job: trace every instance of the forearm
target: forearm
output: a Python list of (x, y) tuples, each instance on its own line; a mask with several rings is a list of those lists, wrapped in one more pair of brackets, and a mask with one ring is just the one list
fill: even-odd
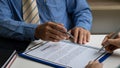
[(9, 5), (9, 0), (0, 0), (0, 36), (7, 38), (9, 38), (19, 40), (23, 40), (30, 41), (34, 40), (34, 35), (35, 29), (37, 26), (38, 25), (28, 24), (24, 22), (23, 23), (21, 18), (20, 20), (20, 17), (16, 15), (15, 16), (15, 12), (13, 12), (13, 10), (10, 4)]
[(81, 14), (77, 14), (77, 15), (74, 20), (76, 28), (77, 27), (81, 27), (87, 30), (90, 30), (92, 25), (92, 16), (90, 10), (89, 12), (89, 8), (88, 10), (83, 10), (83, 11)]
[(86, 0), (76, 0), (77, 2), (76, 1), (75, 9), (73, 13), (74, 23), (76, 24), (73, 24), (77, 27), (83, 27), (85, 29), (90, 30), (91, 29), (92, 21), (92, 14), (88, 4), (87, 4)]
[(31, 41), (35, 40), (34, 35), (35, 30), (37, 26), (38, 25), (28, 24), (27, 24), (23, 22), (11, 20), (0, 20), (0, 36), (7, 38), (9, 38), (23, 41), (26, 40), (27, 41)]

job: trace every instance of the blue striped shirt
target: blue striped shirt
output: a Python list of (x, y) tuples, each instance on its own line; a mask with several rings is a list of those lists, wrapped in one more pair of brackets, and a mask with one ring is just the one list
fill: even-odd
[[(67, 30), (69, 30), (74, 27), (81, 27), (85, 29), (90, 30), (92, 23), (92, 18), (91, 9), (90, 11), (89, 6), (87, 2), (85, 1), (87, 0), (37, 0), (37, 5), (38, 7), (40, 20), (41, 24), (45, 23), (49, 21), (53, 21), (55, 22), (64, 24), (64, 26), (65, 26)], [(23, 19), (22, 4), (22, 0), (0, 0), (0, 36), (13, 39), (22, 40), (26, 40), (30, 41), (35, 40), (34, 35), (35, 30), (38, 25), (36, 24), (29, 24), (25, 23)]]

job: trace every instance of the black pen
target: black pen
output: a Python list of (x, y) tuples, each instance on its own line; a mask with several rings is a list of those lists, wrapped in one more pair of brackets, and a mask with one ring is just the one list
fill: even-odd
[[(108, 39), (112, 39), (116, 38), (116, 37), (120, 31), (120, 27), (119, 29)], [(103, 46), (98, 52), (99, 52), (105, 48), (105, 47), (110, 45), (108, 42), (107, 45)]]

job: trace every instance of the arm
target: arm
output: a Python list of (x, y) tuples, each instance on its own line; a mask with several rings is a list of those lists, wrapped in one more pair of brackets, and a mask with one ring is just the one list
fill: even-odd
[(72, 35), (73, 33), (74, 39), (73, 41), (76, 43), (83, 44), (85, 44), (87, 42), (89, 42), (90, 38), (90, 32), (89, 31), (91, 27), (92, 23), (92, 15), (88, 5), (86, 1), (87, 0), (69, 0), (68, 3), (69, 8), (68, 6), (68, 12), (72, 15), (72, 19), (75, 27), (69, 31)]
[[(19, 13), (21, 11), (19, 10), (14, 10), (16, 9), (15, 7), (19, 7), (19, 9), (21, 9), (19, 4), (17, 5), (14, 4), (14, 3), (12, 4), (11, 0), (0, 0), (0, 7), (1, 5), (0, 10), (0, 36), (13, 39), (25, 41), (31, 41), (35, 40), (35, 36), (37, 39), (41, 39), (47, 41), (59, 41), (65, 39), (66, 39), (67, 35), (64, 32), (66, 32), (66, 30), (62, 24), (59, 24), (51, 22), (47, 22), (44, 24), (37, 25), (35, 24), (28, 24), (22, 21), (24, 20), (20, 19), (21, 17), (22, 19), (22, 14)], [(15, 3), (20, 3), (19, 2), (19, 1), (15, 1)], [(14, 7), (12, 6), (14, 5)], [(18, 13), (16, 12), (18, 11)], [(59, 31), (60, 29), (61, 31)], [(63, 32), (61, 32), (62, 30)]]
[(87, 4), (86, 0), (67, 0), (67, 7), (68, 13), (72, 15), (73, 22), (76, 28), (77, 27), (81, 27), (87, 30), (90, 30), (91, 29), (92, 21), (92, 16), (91, 11), (88, 4)]
[(24, 23), (26, 22), (19, 21), (14, 19), (13, 14), (11, 10), (12, 10), (10, 7), (10, 5), (7, 0), (0, 0), (0, 36), (13, 39), (19, 40), (23, 40), (30, 41), (35, 39), (34, 37), (35, 27), (36, 29), (37, 25), (29, 24)]

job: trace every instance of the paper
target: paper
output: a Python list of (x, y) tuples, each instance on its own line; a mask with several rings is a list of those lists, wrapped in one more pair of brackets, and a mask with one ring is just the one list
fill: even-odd
[(102, 53), (97, 54), (98, 50), (99, 49), (88, 46), (84, 45), (79, 45), (66, 42), (49, 42), (39, 47), (29, 51), (25, 52), (25, 54), (26, 54), (33, 57), (37, 58), (41, 60), (48, 60), (46, 61), (51, 63), (52, 62), (63, 65), (68, 66), (74, 68), (83, 68), (87, 65), (89, 61), (93, 60)]

